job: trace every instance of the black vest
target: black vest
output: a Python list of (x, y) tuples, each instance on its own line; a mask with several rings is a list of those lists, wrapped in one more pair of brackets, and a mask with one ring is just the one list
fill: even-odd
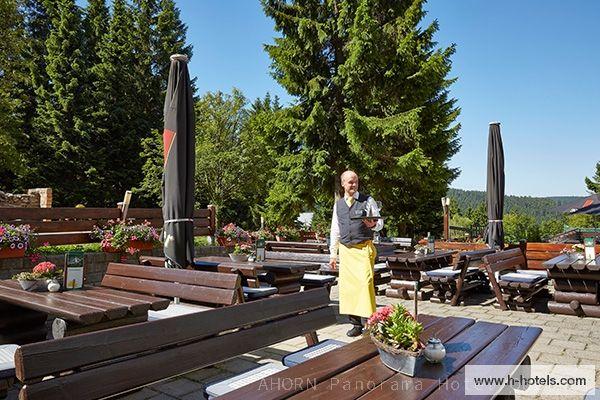
[(340, 243), (347, 245), (357, 244), (365, 241), (373, 239), (373, 231), (364, 224), (361, 219), (350, 219), (351, 215), (356, 215), (355, 213), (361, 209), (368, 210), (367, 199), (368, 201), (369, 196), (359, 193), (358, 199), (354, 199), (352, 206), (348, 207), (344, 197), (340, 198), (336, 204), (336, 208), (339, 228), (340, 230)]

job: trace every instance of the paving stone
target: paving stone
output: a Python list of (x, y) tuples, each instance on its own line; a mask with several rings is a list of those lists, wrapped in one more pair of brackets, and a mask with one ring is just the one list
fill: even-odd
[(153, 387), (153, 389), (169, 395), (175, 397), (179, 397), (192, 392), (198, 391), (203, 389), (203, 386), (199, 383), (195, 381), (189, 379), (183, 378), (174, 380), (168, 381)]
[(586, 344), (573, 341), (569, 341), (554, 339), (552, 339), (550, 343), (552, 347), (556, 346), (563, 347), (567, 349), (583, 350), (586, 346)]
[(152, 397), (156, 396), (160, 393), (149, 388), (150, 387), (145, 387), (140, 390), (129, 393), (122, 396), (118, 397), (119, 400), (146, 400)]
[(222, 373), (223, 371), (219, 369), (214, 367), (206, 368), (201, 369), (185, 374), (185, 378), (198, 382), (203, 382), (217, 375)]
[(164, 393), (160, 393), (155, 396), (149, 398), (148, 400), (179, 400), (177, 397), (173, 397)]

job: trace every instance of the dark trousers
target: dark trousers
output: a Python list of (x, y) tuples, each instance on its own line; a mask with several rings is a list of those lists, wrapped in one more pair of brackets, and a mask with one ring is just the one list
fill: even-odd
[(363, 327), (364, 326), (366, 322), (366, 318), (365, 318), (358, 316), (352, 315), (348, 315), (351, 325), (352, 324), (355, 326)]

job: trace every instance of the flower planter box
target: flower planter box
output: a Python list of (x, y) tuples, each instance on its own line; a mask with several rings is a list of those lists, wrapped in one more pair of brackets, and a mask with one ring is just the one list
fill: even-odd
[(3, 249), (0, 249), (0, 259), (13, 258), (20, 258), (25, 256), (25, 248), (21, 249), (20, 249), (1, 248)]
[[(132, 240), (134, 241), (130, 241), (127, 247), (129, 247), (133, 248), (137, 250), (151, 250), (155, 247), (153, 242), (146, 242), (138, 240)], [(117, 253), (122, 252), (121, 250), (113, 248), (114, 247), (109, 246), (101, 248), (103, 249), (101, 250), (108, 253)]]
[(238, 241), (224, 237), (220, 236), (217, 236), (217, 242), (220, 246), (229, 247), (235, 247), (236, 244), (238, 244)]

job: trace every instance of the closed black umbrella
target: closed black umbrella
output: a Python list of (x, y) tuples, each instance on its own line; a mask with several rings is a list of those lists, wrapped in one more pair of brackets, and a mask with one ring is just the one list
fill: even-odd
[(164, 148), (164, 168), (162, 185), (164, 226), (163, 231), (165, 262), (166, 268), (184, 268), (192, 263), (194, 258), (193, 227), (194, 192), (195, 156), (195, 124), (193, 99), (187, 63), (188, 59), (186, 55), (172, 55), (167, 89), (164, 107), (164, 130), (163, 134)]
[(600, 204), (591, 204), (591, 205), (579, 209), (572, 213), (573, 214), (581, 214), (596, 215), (600, 215)]
[(498, 245), (501, 250), (504, 246), (503, 212), (505, 185), (503, 146), (500, 131), (500, 122), (490, 123), (489, 132), (488, 147), (487, 182), (487, 191), (486, 196), (488, 223), (486, 231), (486, 242), (491, 249)]

